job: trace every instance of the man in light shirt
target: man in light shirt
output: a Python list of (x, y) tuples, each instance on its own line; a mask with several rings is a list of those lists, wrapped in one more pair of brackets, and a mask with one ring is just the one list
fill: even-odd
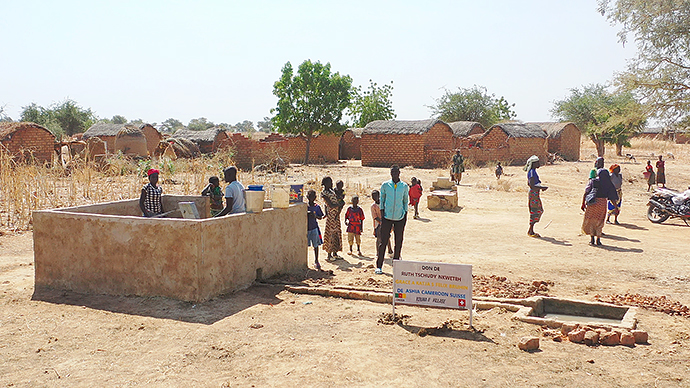
[(404, 231), (406, 223), (409, 200), (409, 186), (400, 180), (400, 171), (399, 166), (395, 165), (391, 167), (391, 179), (383, 183), (380, 190), (380, 205), (382, 220), (381, 219), (380, 238), (377, 253), (377, 262), (375, 274), (383, 274), (382, 267), (384, 261), (385, 249), (390, 239), (391, 230), (394, 231), (395, 239), (393, 260), (400, 259)]
[(236, 167), (232, 166), (224, 169), (224, 180), (229, 183), (225, 191), (226, 206), (216, 217), (225, 216), (223, 215), (229, 214), (242, 213), (246, 211), (244, 194), (245, 188), (237, 179), (237, 171)]

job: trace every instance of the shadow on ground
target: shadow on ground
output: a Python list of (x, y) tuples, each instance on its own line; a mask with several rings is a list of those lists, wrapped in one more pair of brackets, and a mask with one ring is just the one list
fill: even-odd
[(186, 302), (164, 297), (117, 296), (97, 294), (86, 294), (68, 291), (49, 289), (36, 289), (31, 300), (64, 305), (83, 306), (87, 308), (125, 314), (142, 316), (209, 325), (256, 305), (276, 305), (282, 302), (276, 295), (283, 290), (283, 286), (277, 285), (257, 284), (247, 289), (230, 294), (222, 295), (205, 302), (196, 304), (191, 302)]
[(493, 340), (487, 337), (480, 331), (475, 330), (471, 328), (469, 329), (459, 329), (451, 327), (445, 324), (439, 327), (425, 327), (410, 325), (404, 323), (398, 322), (397, 325), (410, 333), (420, 336), (431, 336), (455, 339), (467, 340), (479, 342), (487, 342), (495, 344)]

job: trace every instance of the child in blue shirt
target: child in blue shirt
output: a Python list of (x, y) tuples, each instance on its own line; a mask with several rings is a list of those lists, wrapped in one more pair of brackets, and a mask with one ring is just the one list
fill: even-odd
[(315, 264), (315, 268), (320, 271), (321, 267), (318, 258), (318, 247), (323, 244), (323, 242), (318, 224), (317, 219), (321, 219), (325, 216), (319, 205), (315, 203), (316, 197), (316, 192), (313, 190), (309, 190), (307, 194), (308, 204), (308, 209), (307, 213), (308, 217), (307, 234), (308, 246), (312, 246), (314, 248)]

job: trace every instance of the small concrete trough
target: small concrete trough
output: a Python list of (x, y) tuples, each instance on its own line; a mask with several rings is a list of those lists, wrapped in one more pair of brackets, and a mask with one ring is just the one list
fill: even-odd
[(557, 329), (565, 324), (571, 324), (575, 323), (597, 328), (617, 328), (631, 330), (635, 329), (637, 324), (636, 313), (637, 307), (620, 306), (604, 303), (573, 300), (548, 297), (533, 297), (527, 299), (525, 304), (515, 314), (515, 318), (521, 321)]

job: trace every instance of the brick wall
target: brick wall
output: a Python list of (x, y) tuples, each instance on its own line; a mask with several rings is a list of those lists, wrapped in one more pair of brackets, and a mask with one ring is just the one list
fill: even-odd
[[(572, 123), (566, 126), (561, 133), (559, 147), (557, 152), (567, 161), (578, 161), (580, 157), (581, 131)], [(551, 145), (549, 142), (549, 152), (551, 152)]]
[(424, 167), (425, 163), (425, 157), (424, 152), (425, 140), (423, 135), (411, 134), (402, 135), (400, 134), (370, 134), (364, 133), (362, 137), (361, 150), (362, 166), (390, 167), (391, 165)]
[(222, 142), (220, 148), (228, 146), (233, 148), (235, 152), (234, 160), (236, 167), (246, 170), (252, 169), (255, 166), (269, 162), (279, 157), (285, 161), (288, 157), (287, 148), (288, 150), (288, 140), (279, 134), (271, 134), (263, 139), (259, 140), (250, 139), (239, 133), (233, 133), (229, 135), (228, 139)]
[(525, 164), (527, 160), (531, 155), (537, 155), (542, 162), (548, 160), (548, 143), (546, 138), (512, 138), (512, 137), (508, 139), (509, 156), (512, 165), (520, 165)]
[(53, 158), (55, 138), (49, 131), (41, 127), (32, 125), (24, 125), (18, 129), (7, 139), (2, 141), (2, 145), (12, 154), (18, 157), (28, 157), (31, 153), (35, 159), (41, 162), (51, 162)]
[[(339, 154), (340, 136), (334, 135), (327, 135), (321, 134), (311, 139), (309, 161), (311, 163), (333, 163), (338, 161)], [(306, 137), (301, 136), (287, 137), (287, 152), (289, 163), (303, 163), (306, 151)]]
[(468, 162), (479, 165), (482, 165), (488, 162), (501, 161), (506, 164), (519, 165), (524, 164), (531, 155), (536, 155), (542, 160), (547, 160), (548, 143), (546, 138), (514, 138), (510, 137), (500, 128), (497, 127), (490, 130), (481, 140), (477, 142), (477, 146), (470, 147), (467, 141), (461, 144), (461, 152)]
[(100, 139), (106, 144), (106, 149), (107, 153), (115, 153), (115, 144), (116, 136), (96, 136)]
[(352, 130), (346, 130), (343, 134), (340, 140), (340, 149), (339, 158), (348, 160), (351, 159), (361, 159), (361, 137), (355, 136)]
[(447, 167), (452, 157), (455, 140), (451, 129), (447, 124), (440, 122), (432, 127), (424, 136), (425, 140), (424, 155), (425, 153), (425, 167)]
[(483, 127), (474, 127), (467, 136), (461, 137), (453, 137), (454, 143), (453, 147), (456, 149), (464, 147), (468, 147), (468, 144), (470, 140), (471, 135), (473, 139), (478, 137), (472, 135), (481, 135), (485, 133), (485, 131)]

